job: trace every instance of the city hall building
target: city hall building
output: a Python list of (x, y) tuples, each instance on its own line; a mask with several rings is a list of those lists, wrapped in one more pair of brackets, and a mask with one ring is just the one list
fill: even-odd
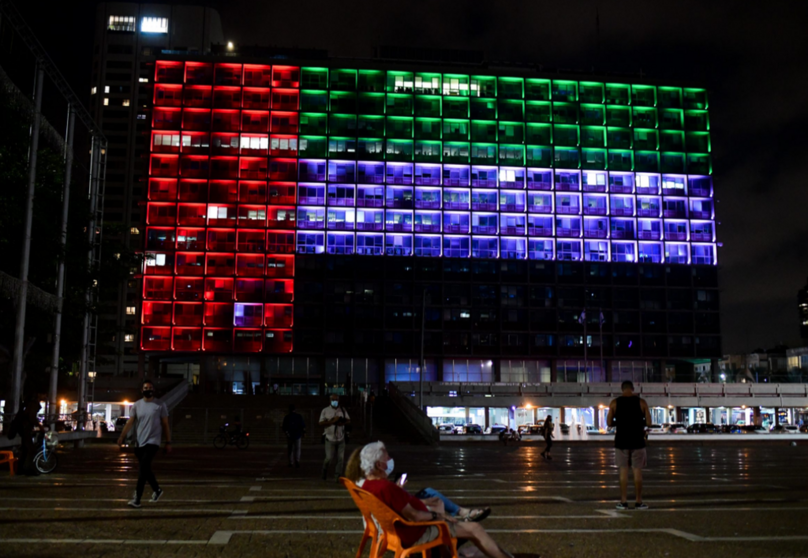
[(241, 56), (222, 48), (219, 55), (160, 54), (150, 68), (151, 103), (137, 112), (148, 125), (149, 167), (145, 178), (138, 345), (154, 369), (192, 370), (201, 391), (246, 393), (277, 385), (287, 392), (316, 394), (328, 389), (420, 380), (420, 350), (425, 360), (423, 379), (430, 382), (501, 383), (610, 382), (627, 378), (647, 382), (712, 381), (710, 362), (721, 358), (715, 222), (707, 93), (704, 89), (607, 76), (542, 75), (534, 70), (414, 61), (265, 58)]

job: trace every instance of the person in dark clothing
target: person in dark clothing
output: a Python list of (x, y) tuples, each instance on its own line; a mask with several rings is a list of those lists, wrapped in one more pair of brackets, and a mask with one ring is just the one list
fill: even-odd
[(39, 398), (34, 395), (30, 395), (25, 399), (22, 407), (19, 412), (18, 428), (18, 432), (21, 439), (21, 448), (19, 457), (23, 474), (30, 476), (35, 476), (39, 474), (35, 466), (33, 461), (36, 454), (36, 447), (33, 439), (34, 435), (34, 430), (38, 430), (40, 426), (37, 416), (40, 406)]
[(282, 429), (287, 439), (287, 451), (289, 462), (289, 467), (300, 468), (300, 462), (302, 438), (305, 432), (305, 424), (301, 415), (295, 412), (295, 407), (293, 404), (289, 406), (289, 412), (283, 419)]
[(546, 445), (545, 450), (541, 454), (542, 457), (548, 460), (552, 460), (550, 453), (553, 444), (554, 428), (554, 424), (552, 421), (552, 417), (548, 415), (542, 427), (542, 434), (544, 438)]
[(616, 506), (620, 511), (629, 509), (627, 499), (628, 471), (630, 467), (633, 471), (636, 499), (635, 509), (640, 510), (649, 508), (642, 500), (642, 470), (645, 466), (647, 459), (645, 430), (651, 423), (650, 411), (646, 401), (635, 395), (633, 391), (634, 387), (632, 381), (624, 381), (621, 386), (623, 395), (611, 401), (607, 421), (607, 425), (616, 427), (615, 440), (615, 458), (616, 464), (619, 469), (621, 494), (621, 502)]

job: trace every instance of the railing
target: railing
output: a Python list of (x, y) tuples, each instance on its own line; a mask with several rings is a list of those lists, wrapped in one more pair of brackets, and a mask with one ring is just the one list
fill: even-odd
[(388, 393), (391, 400), (418, 432), (427, 444), (431, 445), (436, 444), (440, 441), (439, 433), (432, 423), (431, 419), (408, 397), (401, 394), (395, 384), (391, 383), (388, 386)]
[(166, 405), (170, 413), (188, 394), (188, 385), (187, 381), (182, 381), (162, 397), (161, 400)]

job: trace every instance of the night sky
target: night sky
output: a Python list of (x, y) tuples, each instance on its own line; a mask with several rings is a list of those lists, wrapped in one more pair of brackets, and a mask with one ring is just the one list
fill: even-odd
[[(511, 60), (585, 72), (625, 72), (709, 89), (718, 228), (722, 323), (725, 354), (769, 347), (779, 343), (800, 344), (795, 294), (808, 279), (808, 185), (806, 180), (808, 145), (808, 3), (795, 1), (733, 2), (728, 0), (661, 2), (656, 1), (492, 2), (427, 0), (338, 2), (331, 1), (269, 2), (230, 0), (219, 5), (225, 36), (238, 44), (256, 44), (327, 49), (335, 57), (371, 57), (375, 45), (483, 50), (488, 60)], [(17, 5), (76, 91), (88, 101), (94, 12), (94, 2), (15, 1)]]

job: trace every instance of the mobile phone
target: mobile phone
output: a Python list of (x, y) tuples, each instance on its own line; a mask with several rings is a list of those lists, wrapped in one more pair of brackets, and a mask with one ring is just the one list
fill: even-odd
[(404, 473), (399, 477), (398, 482), (399, 486), (403, 486), (406, 482), (407, 478), (407, 473)]

